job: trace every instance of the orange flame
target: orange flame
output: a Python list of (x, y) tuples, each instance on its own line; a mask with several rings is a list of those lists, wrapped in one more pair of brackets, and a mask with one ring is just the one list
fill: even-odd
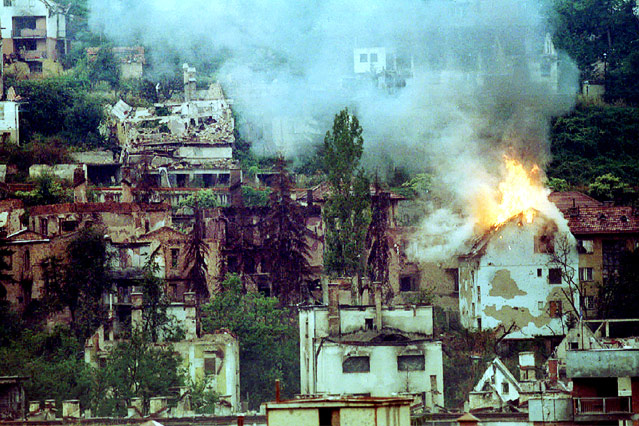
[(523, 214), (526, 223), (531, 223), (537, 209), (547, 201), (547, 192), (541, 182), (540, 169), (535, 165), (528, 170), (517, 160), (504, 156), (504, 176), (498, 187), (498, 193), (490, 197), (482, 197), (478, 211), (479, 222), (483, 225), (493, 227), (499, 227), (515, 215)]

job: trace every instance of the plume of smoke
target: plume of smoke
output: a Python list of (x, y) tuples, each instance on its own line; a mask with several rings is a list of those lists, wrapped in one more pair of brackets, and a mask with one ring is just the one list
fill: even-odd
[[(311, 135), (282, 148), (291, 156), (309, 149), (308, 144), (321, 139), (336, 112), (347, 105), (357, 113), (363, 128), (368, 158), (391, 158), (395, 164), (433, 173), (438, 184), (434, 192), (443, 203), (434, 206), (424, 223), (420, 238), (412, 251), (417, 258), (437, 260), (436, 253), (451, 254), (473, 233), (471, 203), (482, 194), (493, 193), (501, 174), (500, 162), (504, 153), (514, 153), (527, 164), (545, 165), (549, 158), (547, 139), (549, 117), (571, 108), (570, 98), (558, 96), (557, 92), (574, 93), (573, 78), (558, 88), (539, 76), (545, 60), (552, 61), (554, 53), (547, 44), (547, 30), (539, 2), (532, 0), (331, 0), (320, 1), (222, 0), (89, 0), (91, 26), (119, 44), (141, 43), (150, 47), (150, 61), (157, 73), (175, 66), (176, 61), (221, 63), (217, 74), (247, 127), (242, 129), (258, 147), (268, 148), (272, 144), (274, 120), (284, 116)], [(411, 62), (412, 75), (404, 88), (387, 92), (353, 78), (353, 48), (378, 46), (397, 49)]]

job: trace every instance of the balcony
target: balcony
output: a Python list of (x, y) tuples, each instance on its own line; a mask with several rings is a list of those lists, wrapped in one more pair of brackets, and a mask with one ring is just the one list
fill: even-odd
[(46, 29), (38, 28), (21, 28), (12, 30), (12, 38), (17, 39), (31, 39), (46, 38), (47, 34)]
[(594, 421), (604, 417), (611, 420), (620, 419), (618, 420), (629, 418), (631, 411), (631, 397), (586, 397), (582, 398), (574, 398), (574, 412), (576, 421)]
[(20, 54), (21, 58), (26, 61), (46, 59), (47, 57), (47, 52), (45, 51), (32, 50), (28, 50), (24, 51), (21, 51)]

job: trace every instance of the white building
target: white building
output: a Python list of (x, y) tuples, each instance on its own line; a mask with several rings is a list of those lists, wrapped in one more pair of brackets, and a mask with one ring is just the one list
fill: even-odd
[[(577, 294), (572, 292), (570, 282), (577, 278), (573, 275), (578, 269), (578, 257), (576, 244), (569, 243), (573, 240), (570, 234), (560, 233), (553, 222), (537, 214), (532, 223), (527, 223), (523, 215), (514, 217), (497, 229), (492, 229), (477, 241), (470, 252), (460, 258), (459, 276), (460, 280), (459, 306), (462, 326), (472, 329), (494, 329), (500, 327), (505, 331), (509, 331), (508, 338), (512, 339), (531, 338), (537, 336), (561, 336), (567, 333), (566, 321), (570, 315), (578, 317), (571, 306), (579, 306)], [(565, 262), (562, 266), (554, 262), (554, 253), (561, 254)], [(561, 247), (558, 242), (563, 240), (570, 242)]]
[(354, 70), (355, 74), (372, 73), (376, 74), (389, 68), (387, 62), (387, 52), (385, 47), (373, 47), (371, 48), (357, 48), (353, 50)]
[(358, 426), (363, 425), (410, 426), (410, 398), (383, 398), (341, 397), (339, 398), (324, 398), (302, 399), (277, 402), (270, 402), (266, 404), (267, 426), (273, 426)]
[(469, 394), (469, 410), (486, 409), (484, 408), (497, 409), (501, 409), (518, 400), (520, 394), (522, 390), (518, 381), (497, 356), (488, 366), (481, 378)]
[(433, 340), (432, 307), (420, 305), (387, 307), (375, 306), (337, 306), (337, 285), (329, 284), (329, 306), (301, 307), (300, 312), (300, 348), (301, 394), (352, 394), (382, 397), (402, 395), (411, 396), (422, 402), (425, 409), (432, 411), (444, 405), (442, 350), (441, 342)]
[(47, 59), (56, 60), (66, 52), (66, 21), (65, 10), (53, 1), (33, 0), (4, 0), (3, 5), (0, 9), (0, 21), (2, 25), (1, 33), (2, 37), (2, 55), (12, 56), (16, 60), (27, 62), (31, 72), (37, 73), (42, 72), (42, 62)]
[(0, 103), (0, 130), (1, 142), (4, 143), (10, 142), (18, 144), (19, 142), (19, 103), (14, 101), (4, 101)]

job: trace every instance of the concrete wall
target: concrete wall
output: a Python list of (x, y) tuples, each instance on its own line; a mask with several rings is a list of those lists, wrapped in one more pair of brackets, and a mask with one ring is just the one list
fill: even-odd
[(19, 143), (18, 136), (19, 138), (19, 114), (18, 112), (19, 106), (18, 102), (4, 101), (0, 103), (0, 134), (9, 133), (9, 140), (14, 143)]
[(532, 398), (528, 400), (529, 414), (530, 421), (537, 422), (552, 422), (573, 421), (573, 402), (572, 398)]
[(604, 349), (606, 350), (568, 351), (566, 358), (567, 376), (570, 378), (590, 378), (623, 377), (639, 377), (639, 350), (633, 349)]

